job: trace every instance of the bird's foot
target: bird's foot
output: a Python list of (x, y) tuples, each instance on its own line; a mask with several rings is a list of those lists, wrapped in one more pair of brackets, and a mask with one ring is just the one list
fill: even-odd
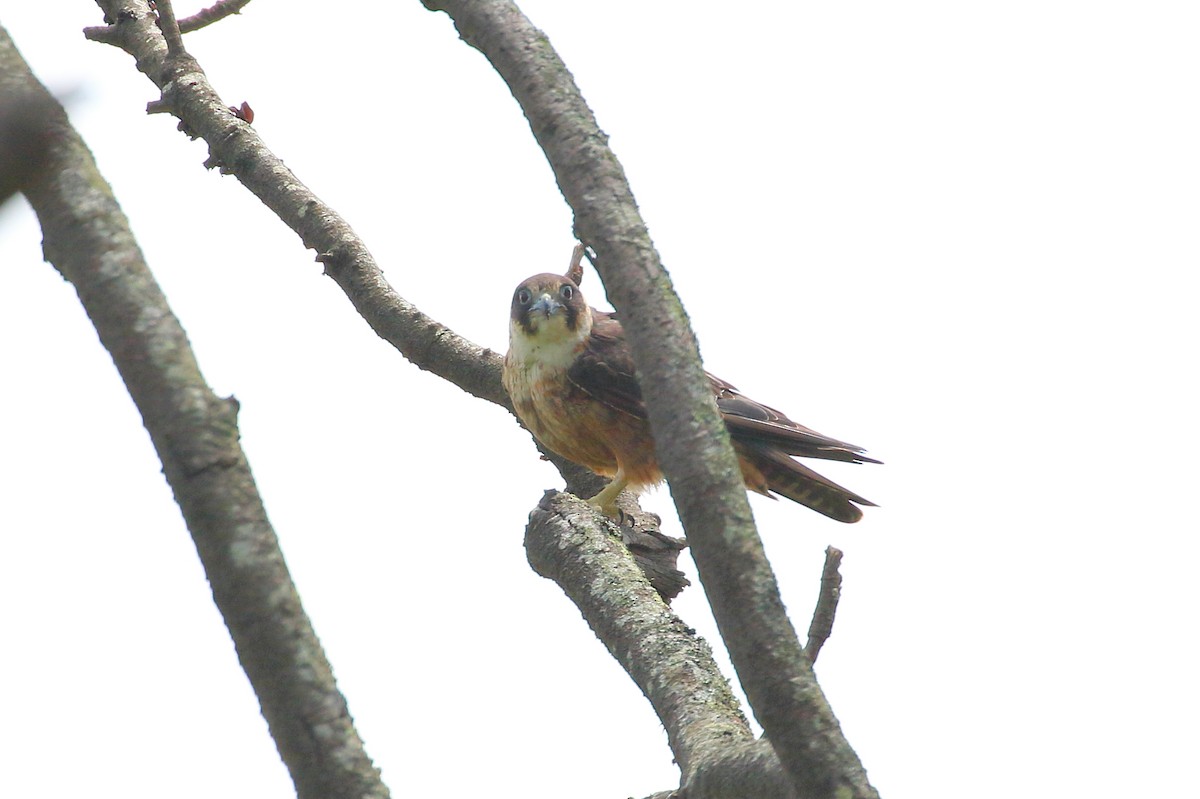
[(615, 497), (608, 498), (608, 501), (602, 500), (599, 494), (598, 496), (585, 500), (586, 503), (604, 515), (620, 522), (625, 513), (616, 504)]
[(622, 512), (617, 505), (617, 498), (628, 482), (619, 470), (617, 475), (607, 486), (594, 496), (585, 501), (606, 516), (620, 521)]

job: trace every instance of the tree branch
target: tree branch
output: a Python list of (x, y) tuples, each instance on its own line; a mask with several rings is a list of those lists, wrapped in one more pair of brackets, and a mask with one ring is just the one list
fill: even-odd
[(232, 174), (298, 235), (306, 246), (317, 251), (319, 259), (374, 331), (420, 368), (428, 370), (476, 396), (509, 408), (509, 402), (500, 380), (501, 356), (489, 349), (479, 347), (419, 311), (391, 288), (363, 241), (335, 211), (314, 195), (264, 144), (253, 127), (232, 114), (209, 83), (198, 63), (188, 55), (168, 59), (166, 45), (146, 4), (132, 0), (98, 0), (112, 25), (85, 29), (87, 38), (117, 45), (135, 58), (138, 68), (164, 92), (158, 106), (178, 116), (191, 136), (203, 138), (210, 147), (209, 166), (219, 166), (223, 174)]
[(732, 692), (712, 657), (710, 648), (662, 602), (612, 533), (609, 523), (585, 503), (568, 494), (548, 492), (530, 518), (525, 540), (529, 562), (537, 573), (555, 581), (582, 612), (586, 622), (647, 697), (665, 727), (672, 752), (682, 771), (682, 786), (689, 799), (736, 796), (763, 799), (791, 799), (795, 795), (776, 755), (767, 743), (755, 740)]
[(827, 703), (784, 608), (774, 576), (753, 524), (739, 470), (700, 363), (696, 342), (639, 214), (624, 173), (573, 80), (544, 35), (508, 0), (424, 0), (426, 7), (450, 14), (461, 37), (490, 61), (517, 99), (552, 167), (562, 193), (574, 211), (578, 239), (598, 252), (597, 265), (614, 306), (621, 312), (641, 380), (660, 463), (666, 474), (719, 628), (750, 703), (800, 794), (807, 796), (877, 797)]
[(43, 228), (45, 256), (73, 286), (139, 409), (192, 537), (243, 667), (253, 685), (276, 744), (302, 799), (387, 798), (388, 791), (365, 751), (327, 661), (295, 590), (239, 442), (236, 400), (217, 398), (205, 383), (184, 332), (145, 263), (128, 224), (89, 153), (62, 111), (21, 61), (6, 33), (0, 30), (0, 95), (26, 93), (55, 106), (45, 170), (25, 190)]
[(823, 568), (818, 599), (808, 633), (808, 642), (805, 648), (805, 652), (810, 662), (815, 663), (820, 650), (831, 634), (837, 607), (840, 597), (842, 578), (838, 570), (843, 556), (842, 551), (829, 545), (826, 550), (826, 555)]
[(181, 31), (173, 10), (172, 0), (155, 0), (154, 8), (157, 12), (157, 22), (167, 47), (168, 56), (177, 57), (185, 54), (186, 50), (183, 44)]
[(183, 33), (188, 33), (200, 29), (216, 22), (228, 16), (239, 14), (244, 7), (249, 4), (250, 0), (220, 0), (211, 6), (189, 17), (178, 21), (179, 30)]

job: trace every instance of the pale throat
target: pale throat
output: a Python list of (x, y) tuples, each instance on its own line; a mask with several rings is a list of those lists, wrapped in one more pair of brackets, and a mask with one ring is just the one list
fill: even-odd
[(591, 332), (592, 320), (590, 311), (578, 315), (577, 326), (573, 331), (567, 327), (565, 314), (537, 318), (534, 332), (529, 332), (515, 320), (510, 321), (510, 352), (515, 366), (526, 369), (536, 368), (540, 371), (564, 371), (570, 368)]

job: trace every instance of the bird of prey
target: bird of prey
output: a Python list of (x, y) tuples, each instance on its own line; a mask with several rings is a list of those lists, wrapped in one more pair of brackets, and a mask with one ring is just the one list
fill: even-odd
[[(541, 443), (561, 456), (613, 480), (588, 502), (609, 516), (619, 516), (615, 498), (627, 487), (635, 491), (662, 481), (647, 415), (628, 343), (617, 315), (589, 307), (578, 286), (582, 271), (577, 257), (567, 275), (537, 274), (523, 281), (513, 293), (510, 322), (510, 347), (503, 365), (503, 382), (519, 418)], [(875, 504), (795, 461), (794, 456), (862, 463), (880, 463), (862, 454), (862, 448), (823, 435), (790, 420), (785, 414), (742, 395), (732, 384), (708, 374), (715, 400), (729, 431), (747, 488), (766, 496), (781, 495), (836, 520), (852, 524), (863, 516), (860, 507)]]

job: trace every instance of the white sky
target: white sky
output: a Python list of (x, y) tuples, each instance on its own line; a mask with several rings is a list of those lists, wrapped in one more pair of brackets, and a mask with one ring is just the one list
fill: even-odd
[[(796, 625), (806, 630), (826, 544), (846, 550), (844, 600), (817, 673), (880, 793), (889, 798), (1186, 795), (1197, 776), (1196, 567), (1196, 272), (1200, 205), (1200, 7), (1190, 3), (757, 3), (736, 14), (728, 4), (535, 1), (522, 4), (567, 61), (623, 164), (713, 371), (818, 430), (865, 446), (887, 466), (822, 469), (881, 505), (856, 526), (842, 526), (786, 502), (752, 501)], [(558, 478), (507, 414), (415, 369), (373, 335), (299, 241), (233, 180), (201, 168), (207, 149), (175, 132), (173, 119), (141, 113), (156, 92), (123, 52), (83, 40), (80, 28), (101, 21), (94, 4), (3, 2), (0, 17), (42, 79), (62, 94), (115, 191), (215, 390), (241, 399), (243, 442), (294, 576), (372, 755), (395, 795), (639, 796), (677, 784), (658, 719), (555, 586), (530, 572), (520, 543), (527, 512)], [(0, 728), (0, 796), (286, 797), (292, 794), (139, 418), (69, 286), (41, 259), (36, 224), (21, 200), (0, 213), (0, 381), (4, 424), (0, 479), (5, 722)], [(569, 212), (514, 100), (481, 56), (459, 41), (448, 19), (411, 2), (355, 5), (351, 14), (315, 2), (257, 0), (240, 16), (187, 39), (228, 104), (250, 101), (265, 141), (363, 236), (399, 293), (473, 341), (503, 350), (510, 290), (528, 274), (565, 267), (572, 245)], [(716, 644), (698, 586), (675, 607)], [(596, 275), (588, 272), (583, 290), (603, 305)], [(670, 516), (665, 489), (646, 504)]]

